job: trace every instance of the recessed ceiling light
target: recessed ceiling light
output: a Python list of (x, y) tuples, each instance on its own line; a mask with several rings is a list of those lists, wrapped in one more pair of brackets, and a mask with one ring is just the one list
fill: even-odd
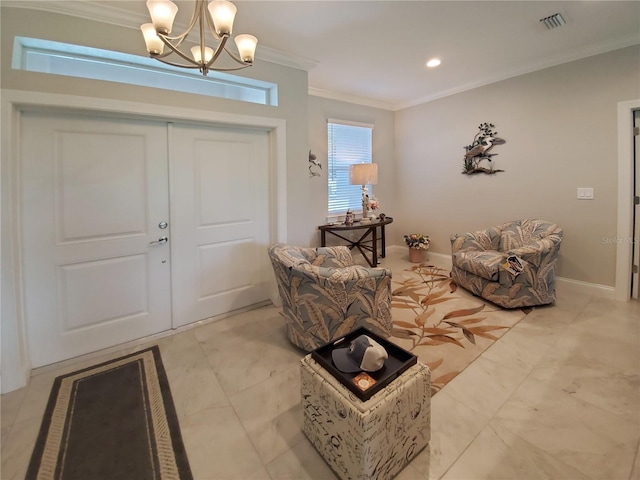
[(429, 67), (435, 67), (441, 64), (441, 63), (440, 59), (436, 58), (432, 58), (434, 59), (429, 60), (426, 65)]

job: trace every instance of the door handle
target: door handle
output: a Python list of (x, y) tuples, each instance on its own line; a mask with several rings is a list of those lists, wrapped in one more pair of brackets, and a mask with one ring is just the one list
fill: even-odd
[(160, 244), (164, 244), (168, 242), (168, 237), (164, 236), (165, 237), (160, 237), (157, 241), (153, 241), (149, 243), (149, 245)]

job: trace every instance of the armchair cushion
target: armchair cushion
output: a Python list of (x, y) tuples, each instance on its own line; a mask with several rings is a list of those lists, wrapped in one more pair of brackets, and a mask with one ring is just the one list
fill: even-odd
[(506, 257), (503, 253), (495, 251), (460, 251), (453, 254), (452, 259), (454, 265), (464, 270), (488, 280), (494, 281), (498, 280), (500, 268)]
[(498, 227), (474, 232), (460, 234), (456, 234), (451, 237), (452, 246), (452, 250), (454, 253), (461, 250), (466, 251), (470, 250), (475, 251), (483, 251), (490, 250), (497, 251), (499, 247), (501, 235), (501, 229)]

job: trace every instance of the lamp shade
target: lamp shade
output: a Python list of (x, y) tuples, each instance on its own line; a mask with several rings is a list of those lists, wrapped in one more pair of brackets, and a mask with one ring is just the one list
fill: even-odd
[(354, 164), (350, 166), (350, 184), (357, 185), (374, 185), (378, 183), (378, 165), (373, 163), (369, 164)]

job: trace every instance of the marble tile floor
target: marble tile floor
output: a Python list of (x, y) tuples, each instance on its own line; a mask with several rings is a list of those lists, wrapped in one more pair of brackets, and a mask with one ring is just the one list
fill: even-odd
[[(443, 479), (448, 480), (523, 480), (546, 479), (569, 480), (640, 480), (640, 302), (623, 303), (583, 294), (559, 286), (556, 305), (537, 308), (488, 349), (479, 358), (432, 398), (432, 436), (431, 443), (397, 476), (397, 480)], [(23, 479), (54, 377), (158, 342), (170, 382), (190, 463), (195, 480), (324, 479), (336, 478), (302, 433), (302, 414), (299, 402), (299, 361), (303, 354), (285, 339), (283, 319), (278, 308), (269, 306), (201, 325), (149, 342), (133, 344), (35, 370), (27, 387), (1, 396), (1, 480)], [(396, 278), (410, 265), (404, 248), (391, 251), (381, 264), (392, 269)]]

